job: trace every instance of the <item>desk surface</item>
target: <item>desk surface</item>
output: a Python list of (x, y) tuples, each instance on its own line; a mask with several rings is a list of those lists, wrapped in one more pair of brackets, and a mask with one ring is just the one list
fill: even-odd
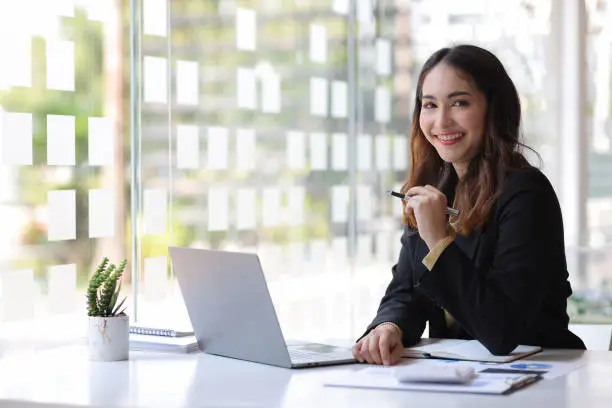
[(327, 387), (322, 384), (327, 376), (350, 370), (361, 369), (364, 365), (349, 365), (308, 369), (290, 370), (203, 354), (182, 354), (131, 352), (130, 361), (107, 363), (89, 362), (85, 346), (73, 346), (33, 353), (6, 354), (0, 358), (0, 406), (35, 407), (56, 404), (50, 406), (175, 407), (383, 407), (427, 406), (446, 407), (534, 407), (553, 406), (557, 408), (609, 407), (612, 400), (612, 352), (548, 350), (538, 355), (536, 360), (551, 359), (584, 359), (586, 365), (564, 377), (543, 381), (508, 396), (496, 396), (372, 390)]

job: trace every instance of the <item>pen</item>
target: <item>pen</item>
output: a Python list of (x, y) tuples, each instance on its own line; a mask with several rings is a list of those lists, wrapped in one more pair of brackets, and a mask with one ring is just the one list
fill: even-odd
[(533, 374), (529, 374), (521, 377), (508, 379), (507, 382), (511, 387), (511, 390), (517, 390), (522, 388), (537, 381), (542, 378), (540, 375)]
[[(407, 200), (411, 198), (411, 196), (406, 194), (399, 193), (394, 191), (388, 190), (387, 192), (386, 190), (386, 195), (395, 197), (399, 198), (403, 200)], [(455, 215), (455, 216), (459, 215), (459, 210), (455, 209), (451, 207), (446, 207), (446, 209), (445, 213), (451, 215)]]

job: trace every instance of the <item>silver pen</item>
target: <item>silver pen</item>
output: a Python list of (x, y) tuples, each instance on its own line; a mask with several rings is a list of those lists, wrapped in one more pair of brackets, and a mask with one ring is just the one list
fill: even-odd
[[(399, 198), (403, 200), (407, 200), (411, 198), (411, 196), (406, 194), (404, 194), (389, 190), (387, 190), (386, 193), (387, 196), (391, 196)], [(455, 215), (455, 216), (459, 215), (459, 210), (455, 209), (451, 207), (446, 207), (446, 209), (445, 213), (451, 215)]]

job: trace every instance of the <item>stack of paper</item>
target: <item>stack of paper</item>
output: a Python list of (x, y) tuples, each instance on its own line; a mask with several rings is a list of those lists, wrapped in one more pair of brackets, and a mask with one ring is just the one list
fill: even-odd
[(193, 336), (173, 337), (150, 335), (134, 334), (130, 334), (130, 350), (136, 350), (157, 351), (168, 352), (189, 353), (199, 350), (197, 339)]

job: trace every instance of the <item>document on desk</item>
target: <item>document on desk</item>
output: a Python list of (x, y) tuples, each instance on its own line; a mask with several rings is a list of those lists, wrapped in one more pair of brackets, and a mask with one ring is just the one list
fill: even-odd
[(499, 395), (508, 394), (540, 380), (541, 376), (535, 375), (511, 373), (478, 373), (472, 381), (464, 384), (452, 384), (425, 382), (401, 382), (397, 380), (394, 374), (395, 367), (381, 367), (377, 366), (342, 374), (331, 378), (324, 385), (329, 386), (374, 389), (380, 389), (414, 391), (441, 392), (464, 393), (490, 394)]
[(538, 346), (519, 345), (509, 354), (500, 356), (491, 354), (478, 340), (433, 339), (424, 339), (416, 346), (405, 348), (402, 358), (436, 358), (473, 361), (504, 363), (514, 361), (536, 353), (543, 349)]

